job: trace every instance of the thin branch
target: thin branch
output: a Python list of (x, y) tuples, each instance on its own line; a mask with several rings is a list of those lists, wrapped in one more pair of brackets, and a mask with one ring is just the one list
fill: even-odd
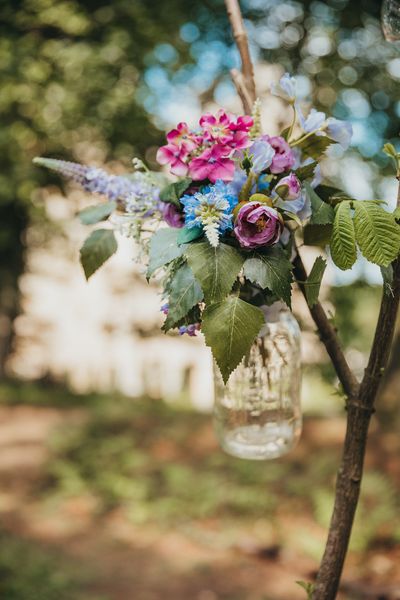
[[(256, 90), (254, 76), (254, 70), (252, 61), (250, 55), (247, 32), (244, 26), (243, 20), (238, 0), (225, 0), (226, 8), (237, 47), (240, 54), (242, 66), (242, 73), (245, 87), (251, 107), (256, 99)], [(235, 79), (237, 76), (232, 73), (232, 77), (243, 103), (246, 113), (252, 112), (248, 108), (248, 99), (244, 104), (242, 93), (240, 93)]]
[[(317, 327), (321, 339), (330, 357), (343, 388), (346, 394), (349, 398), (356, 398), (359, 390), (359, 384), (354, 374), (350, 368), (347, 362), (343, 352), (335, 329), (329, 320), (320, 302), (317, 302), (314, 306), (309, 308), (312, 317)], [(294, 272), (300, 288), (307, 302), (304, 283), (307, 279), (307, 274), (298, 249), (294, 262)]]
[(232, 69), (230, 73), (231, 73), (231, 77), (242, 103), (244, 110), (245, 114), (251, 114), (252, 112), (253, 102), (246, 86), (242, 73), (236, 69)]

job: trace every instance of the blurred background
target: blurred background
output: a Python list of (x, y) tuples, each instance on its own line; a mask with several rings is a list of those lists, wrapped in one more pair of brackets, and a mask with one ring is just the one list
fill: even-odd
[[(140, 157), (156, 169), (155, 154), (166, 130), (182, 119), (195, 124), (202, 112), (222, 106), (240, 113), (241, 107), (229, 78), (229, 69), (239, 64), (222, 1), (57, 0), (0, 0), (0, 116), (0, 418), (0, 597), (5, 600), (293, 600), (306, 597), (295, 581), (312, 579), (322, 553), (333, 500), (333, 487), (344, 430), (344, 397), (301, 298), (296, 295), (294, 308), (303, 330), (305, 428), (301, 443), (287, 458), (259, 464), (229, 458), (219, 450), (212, 432), (210, 413), (213, 399), (210, 354), (201, 341), (161, 335), (160, 295), (156, 284), (146, 285), (132, 240), (121, 238), (119, 252), (86, 284), (77, 256), (87, 232), (74, 215), (92, 202), (88, 194), (31, 165), (34, 155), (50, 156), (101, 166), (116, 174), (131, 171), (133, 157)], [(392, 168), (381, 149), (386, 140), (398, 145), (400, 113), (400, 46), (383, 41), (380, 22), (380, 2), (373, 0), (294, 1), (290, 0), (242, 0), (266, 131), (275, 133), (289, 120), (284, 104), (268, 94), (269, 84), (287, 70), (297, 75), (303, 102), (353, 123), (353, 145), (345, 155), (335, 148), (322, 168), (326, 177), (360, 199), (383, 198), (393, 207), (397, 187)], [(340, 599), (400, 599), (399, 451), (400, 327), (372, 426), (363, 491)], [(364, 368), (380, 300), (381, 273), (359, 260), (351, 272), (339, 273), (330, 266), (323, 292), (324, 304), (339, 330), (346, 354), (360, 376)], [(311, 263), (317, 252), (309, 248), (304, 258)]]

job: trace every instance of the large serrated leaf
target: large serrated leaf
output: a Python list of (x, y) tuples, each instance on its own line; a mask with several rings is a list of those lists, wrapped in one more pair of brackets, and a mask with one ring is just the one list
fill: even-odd
[(348, 201), (343, 201), (335, 208), (335, 217), (330, 248), (333, 261), (340, 269), (345, 270), (350, 269), (356, 260), (357, 256), (356, 240), (354, 224), (350, 209), (351, 203)]
[(79, 218), (81, 222), (85, 225), (90, 225), (95, 224), (105, 219), (110, 216), (117, 206), (116, 201), (111, 201), (88, 207), (79, 212)]
[(118, 245), (113, 231), (106, 229), (99, 229), (93, 232), (85, 241), (80, 251), (80, 260), (85, 273), (86, 279), (89, 279), (97, 270), (101, 266), (116, 252)]
[(315, 259), (314, 264), (305, 284), (304, 284), (307, 302), (310, 307), (313, 307), (317, 303), (321, 285), (322, 280), (327, 264), (326, 260), (320, 256)]
[(177, 228), (166, 228), (158, 230), (152, 237), (150, 244), (149, 263), (147, 271), (147, 278), (149, 279), (156, 270), (168, 264), (173, 260), (183, 255), (184, 247), (177, 244), (177, 238), (181, 230)]
[(400, 227), (396, 222), (393, 214), (387, 212), (375, 203), (364, 201), (354, 202), (355, 213), (354, 220), (356, 239), (362, 253), (366, 259), (373, 263), (386, 267), (399, 256), (400, 248)]
[(234, 296), (230, 296), (221, 302), (209, 306), (203, 313), (202, 330), (207, 344), (211, 349), (222, 375), (224, 382), (227, 382), (232, 371), (238, 366), (242, 359), (246, 355), (264, 323), (264, 315), (260, 309)]
[(220, 243), (218, 247), (214, 248), (208, 242), (192, 243), (186, 247), (185, 254), (189, 264), (204, 293), (206, 303), (213, 303), (223, 300), (231, 291), (234, 283), (243, 265), (244, 258), (238, 250), (226, 244)]
[(203, 297), (203, 292), (190, 267), (186, 263), (182, 267), (177, 270), (169, 284), (169, 312), (163, 329), (167, 331), (187, 315), (188, 312), (198, 303), (202, 301)]
[(320, 225), (324, 225), (328, 224), (333, 223), (335, 214), (333, 208), (327, 203), (322, 200), (321, 199), (308, 182), (305, 182), (304, 186), (308, 195), (310, 199), (312, 211), (310, 222), (311, 224)]
[(291, 304), (292, 265), (282, 249), (275, 247), (264, 253), (254, 253), (244, 262), (244, 275), (250, 281), (263, 288), (267, 288), (285, 302), (290, 308)]

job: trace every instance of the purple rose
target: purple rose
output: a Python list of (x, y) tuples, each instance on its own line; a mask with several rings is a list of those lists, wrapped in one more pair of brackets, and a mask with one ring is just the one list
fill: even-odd
[(272, 137), (266, 135), (262, 138), (269, 143), (275, 151), (270, 168), (271, 173), (276, 174), (281, 173), (290, 169), (294, 166), (295, 162), (295, 155), (287, 142), (282, 137), (278, 136)]
[(175, 228), (182, 228), (184, 225), (184, 215), (176, 206), (171, 203), (164, 202), (160, 202), (160, 211), (162, 214), (164, 219), (169, 226)]
[(277, 210), (267, 205), (256, 201), (252, 201), (247, 203), (239, 210), (234, 230), (236, 237), (243, 248), (253, 249), (262, 246), (269, 246), (278, 242), (283, 230), (283, 221)]
[(281, 179), (276, 187), (276, 191), (282, 199), (290, 201), (297, 199), (301, 193), (301, 184), (299, 180), (295, 174), (291, 172), (291, 174)]

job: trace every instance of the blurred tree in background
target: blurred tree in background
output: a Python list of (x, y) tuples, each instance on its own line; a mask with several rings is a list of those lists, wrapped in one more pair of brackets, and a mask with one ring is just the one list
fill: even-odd
[[(222, 0), (189, 3), (184, 0), (159, 0), (149, 3), (138, 0), (114, 0), (113, 4), (100, 0), (2, 0), (0, 24), (0, 63), (3, 75), (0, 97), (0, 109), (4, 124), (0, 137), (1, 172), (0, 181), (0, 374), (10, 347), (12, 321), (18, 313), (18, 280), (24, 269), (27, 227), (31, 221), (45, 223), (44, 214), (34, 194), (39, 185), (59, 181), (31, 165), (34, 155), (47, 155), (81, 161), (104, 163), (114, 157), (128, 166), (132, 156), (144, 156), (154, 167), (152, 148), (163, 140), (162, 128), (177, 120), (177, 106), (187, 109), (212, 98), (222, 105), (226, 96), (234, 93), (229, 77), (229, 68), (237, 64), (238, 58), (233, 46)], [(380, 28), (380, 3), (373, 0), (286, 1), (268, 0), (242, 0), (243, 8), (255, 59), (281, 64), (286, 70), (300, 74), (299, 83), (304, 97), (309, 96), (318, 107), (339, 117), (351, 120), (355, 131), (353, 146), (368, 163), (349, 152), (344, 163), (338, 153), (331, 175), (351, 182), (354, 196), (388, 194), (382, 184), (394, 182), (386, 158), (379, 152), (384, 139), (396, 139), (400, 105), (396, 89), (400, 80), (400, 60), (396, 46), (384, 42)]]

